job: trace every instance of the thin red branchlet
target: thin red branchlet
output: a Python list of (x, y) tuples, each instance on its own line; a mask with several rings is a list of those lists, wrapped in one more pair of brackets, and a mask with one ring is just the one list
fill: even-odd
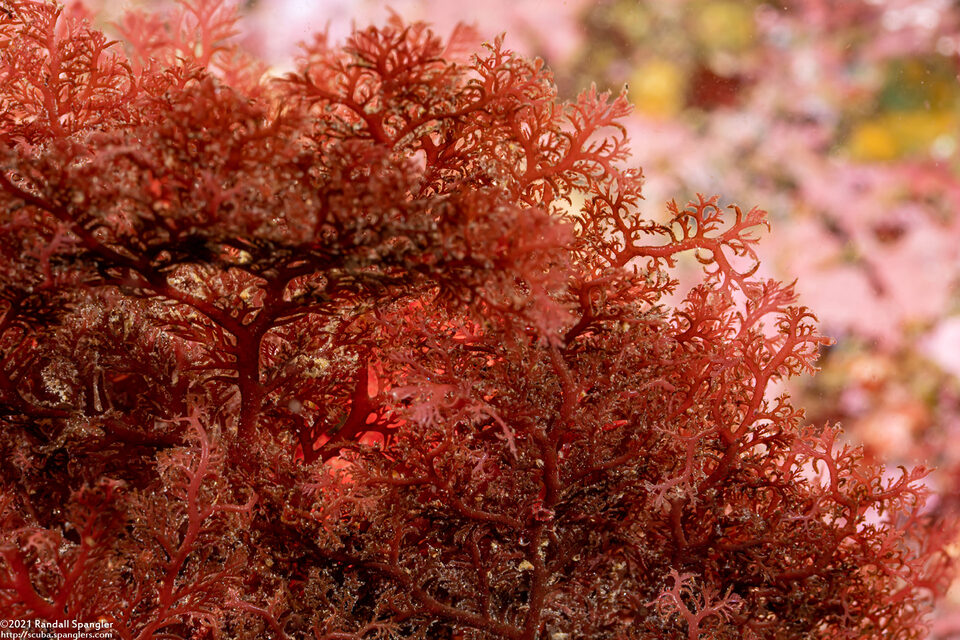
[[(788, 285), (757, 278), (754, 247), (765, 216), (700, 197), (657, 220), (641, 214), (641, 172), (624, 168), (626, 99), (588, 91), (573, 103), (561, 103), (543, 63), (515, 57), (498, 40), (468, 61), (457, 60), (464, 32), (445, 43), (420, 24), (359, 30), (340, 48), (319, 39), (308, 47), (297, 71), (281, 79), (260, 78), (230, 41), (236, 15), (218, 0), (183, 1), (174, 17), (133, 16), (119, 25), (129, 52), (51, 3), (4, 0), (0, 12), (0, 453), (0, 608), (7, 617), (109, 622), (116, 638), (535, 639), (918, 638), (948, 570), (938, 539), (928, 534), (923, 469), (887, 473), (839, 442), (835, 426), (809, 427), (787, 397), (770, 394), (778, 380), (811, 369), (823, 339)], [(695, 255), (705, 266), (703, 283), (678, 297), (671, 269), (682, 254)]]

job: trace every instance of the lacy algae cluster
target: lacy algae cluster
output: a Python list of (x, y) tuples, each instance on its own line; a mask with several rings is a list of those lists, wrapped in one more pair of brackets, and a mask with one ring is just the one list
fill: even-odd
[[(769, 391), (783, 378), (810, 369), (824, 340), (788, 285), (758, 277), (753, 243), (766, 215), (701, 197), (651, 218), (640, 211), (642, 174), (625, 166), (627, 99), (588, 91), (571, 103), (560, 102), (543, 63), (514, 56), (498, 41), (466, 59), (464, 30), (445, 42), (417, 23), (358, 30), (339, 48), (318, 37), (289, 76), (271, 79), (233, 43), (237, 15), (218, 0), (183, 0), (172, 17), (132, 13), (116, 26), (124, 43), (111, 42), (75, 13), (38, 0), (2, 0), (0, 12), (0, 451), (0, 609), (6, 617), (107, 624), (114, 638), (437, 639), (542, 639), (919, 638), (924, 616), (949, 575), (941, 540), (931, 534), (923, 469), (886, 472), (840, 442), (835, 426), (806, 426), (801, 411)], [(681, 292), (673, 270), (682, 254), (704, 264), (702, 283)]]

